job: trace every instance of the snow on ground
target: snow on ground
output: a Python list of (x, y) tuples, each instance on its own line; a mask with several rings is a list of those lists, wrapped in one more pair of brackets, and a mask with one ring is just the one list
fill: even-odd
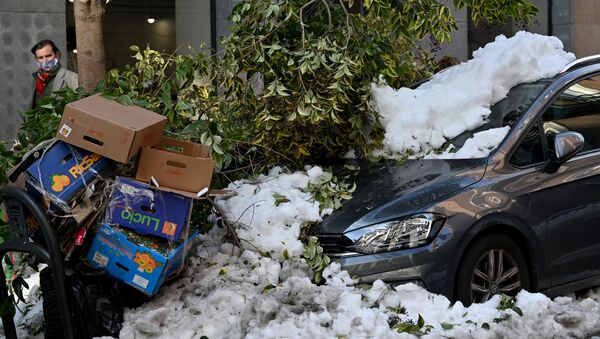
[(414, 89), (406, 88), (394, 89), (386, 85), (372, 85), (372, 92), (385, 128), (383, 153), (389, 156), (401, 156), (407, 153), (424, 155), (429, 151), (441, 147), (448, 139), (456, 136), (465, 131), (474, 129), (482, 125), (489, 114), (491, 106), (505, 97), (510, 88), (520, 83), (532, 82), (539, 79), (554, 76), (569, 62), (576, 58), (572, 53), (564, 52), (562, 43), (558, 38), (539, 35), (521, 31), (509, 40), (501, 34), (491, 43), (473, 53), (473, 59), (455, 66), (435, 75), (431, 80)]
[[(466, 308), (461, 303), (451, 304), (447, 298), (433, 294), (413, 284), (401, 285), (394, 288), (379, 281), (369, 286), (360, 286), (334, 262), (322, 273), (327, 282), (322, 286), (311, 283), (306, 262), (296, 254), (287, 259), (279, 259), (263, 256), (250, 249), (244, 250), (222, 241), (226, 230), (215, 227), (197, 248), (193, 262), (182, 278), (162, 287), (160, 293), (149, 302), (139, 308), (126, 311), (121, 338), (238, 338), (409, 338), (413, 335), (398, 332), (389, 326), (403, 322), (416, 322), (420, 314), (426, 323), (421, 329), (426, 338), (454, 337), (459, 338), (537, 337), (589, 337), (600, 332), (600, 289), (589, 293), (589, 298), (578, 300), (567, 297), (557, 298), (553, 301), (541, 294), (534, 294), (523, 291), (516, 297), (516, 304), (522, 311), (522, 316), (512, 309), (498, 310), (501, 298), (496, 296), (483, 304), (476, 304)], [(291, 206), (307, 206), (314, 203), (310, 197), (302, 194), (311, 175), (303, 173), (283, 174), (279, 168), (257, 182), (239, 182), (229, 187), (245, 197), (246, 192), (255, 192), (264, 199), (261, 206), (270, 215), (283, 214), (273, 200), (266, 202), (274, 193), (285, 194)], [(274, 230), (259, 237), (249, 234), (247, 239), (253, 239), (265, 244), (275, 244), (280, 239), (292, 239), (296, 234), (296, 229), (286, 226), (295, 222), (295, 212), (276, 216), (278, 224), (270, 223)], [(236, 216), (258, 200), (230, 198), (227, 203), (223, 201), (218, 204)], [(313, 168), (312, 173), (323, 173), (319, 168)]]
[[(256, 247), (262, 251), (267, 251), (277, 258), (284, 258), (283, 252), (287, 250), (290, 255), (297, 256), (301, 254), (303, 250), (302, 243), (298, 240), (301, 225), (306, 222), (315, 222), (321, 220), (318, 203), (311, 200), (312, 196), (307, 192), (301, 190), (306, 188), (309, 181), (316, 182), (324, 172), (317, 166), (306, 173), (300, 172), (278, 176), (283, 170), (279, 167), (274, 167), (267, 176), (262, 175), (253, 181), (235, 182), (228, 187), (236, 190), (236, 196), (217, 202), (226, 213), (226, 218), (235, 222), (239, 225), (237, 234), (243, 241), (246, 248), (252, 248)], [(282, 227), (287, 231), (281, 232)]]

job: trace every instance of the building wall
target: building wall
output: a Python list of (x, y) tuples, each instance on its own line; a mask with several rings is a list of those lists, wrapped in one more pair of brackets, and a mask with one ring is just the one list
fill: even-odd
[(551, 11), (550, 7), (550, 0), (527, 0), (531, 3), (537, 7), (539, 11), (537, 15), (533, 18), (529, 24), (525, 26), (519, 23), (515, 23), (515, 31), (522, 30), (526, 30), (531, 32), (544, 35), (548, 35), (550, 31), (549, 22), (549, 16)]
[[(211, 25), (210, 21), (211, 9), (209, 0), (176, 0), (175, 10), (176, 24), (176, 42), (178, 53), (185, 54), (190, 52), (189, 46), (193, 50), (199, 50), (202, 45), (205, 52), (209, 52), (211, 47)], [(229, 2), (225, 0), (216, 1), (219, 2)]]
[(538, 8), (538, 14), (530, 20), (529, 25), (522, 22), (516, 22), (512, 21), (504, 24), (489, 24), (485, 22), (480, 22), (476, 24), (469, 18), (468, 44), (469, 46), (469, 55), (472, 55), (472, 52), (484, 46), (488, 43), (494, 41), (495, 37), (502, 34), (509, 38), (519, 31), (524, 30), (535, 33), (547, 35), (549, 31), (549, 24), (548, 20), (549, 10), (549, 0), (527, 0)]
[[(0, 78), (2, 82), (0, 89), (0, 140), (8, 141), (14, 139), (21, 122), (19, 113), (28, 109), (31, 104), (33, 93), (33, 81), (31, 73), (37, 68), (30, 50), (33, 45), (42, 39), (52, 39), (62, 51), (66, 51), (66, 43), (65, 0), (30, 0), (24, 1), (0, 0), (0, 39), (1, 47)], [(67, 64), (63, 54), (62, 64)]]
[[(563, 43), (565, 50), (572, 51), (571, 35), (572, 27), (572, 18), (571, 1), (557, 0), (552, 0), (551, 8), (552, 18), (552, 27), (551, 34), (559, 38)], [(593, 1), (591, 0), (584, 0), (587, 1)]]
[(578, 57), (582, 57), (600, 53), (600, 0), (572, 0), (571, 3), (571, 50)]
[[(504, 34), (511, 37), (515, 32), (524, 29), (531, 32), (547, 35), (549, 31), (548, 24), (549, 6), (549, 0), (527, 0), (539, 9), (538, 15), (532, 19), (529, 25), (524, 26), (520, 23), (510, 23), (502, 25), (491, 25), (483, 23), (475, 25), (470, 20), (467, 8), (463, 8), (459, 10), (455, 9), (450, 0), (437, 0), (441, 3), (449, 7), (457, 22), (458, 29), (452, 33), (450, 42), (443, 44), (438, 48), (432, 48), (438, 60), (445, 56), (453, 56), (457, 58), (461, 61), (467, 61), (471, 56), (473, 51), (492, 41), (499, 34)], [(568, 2), (563, 0), (561, 2)]]
[(452, 15), (456, 18), (458, 29), (451, 34), (451, 41), (441, 45), (439, 50), (435, 51), (434, 52), (438, 60), (445, 56), (452, 56), (461, 61), (465, 61), (470, 57), (468, 47), (468, 22), (467, 9), (463, 8), (460, 10), (455, 9), (453, 5), (448, 1), (440, 1), (444, 4), (450, 7)]

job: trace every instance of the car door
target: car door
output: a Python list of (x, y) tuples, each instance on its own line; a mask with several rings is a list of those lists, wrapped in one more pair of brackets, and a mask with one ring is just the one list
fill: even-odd
[(573, 131), (581, 133), (585, 140), (584, 147), (580, 153), (563, 165), (554, 173), (542, 173), (540, 177), (541, 189), (544, 202), (544, 212), (546, 217), (549, 264), (553, 286), (600, 274), (600, 76), (596, 75), (579, 81), (565, 88), (552, 102), (542, 115), (543, 127), (547, 140), (552, 140), (552, 135), (566, 131)]

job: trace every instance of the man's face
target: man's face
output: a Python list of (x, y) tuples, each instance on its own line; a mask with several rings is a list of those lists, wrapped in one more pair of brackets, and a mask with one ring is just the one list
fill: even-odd
[(61, 55), (58, 53), (54, 53), (51, 45), (47, 45), (42, 48), (35, 51), (36, 59), (40, 70), (44, 72), (49, 72), (57, 66), (59, 62), (58, 59)]
[(53, 51), (52, 46), (48, 45), (47, 45), (42, 48), (35, 51), (36, 59), (37, 61), (41, 63), (49, 61), (55, 58), (57, 58), (57, 56)]

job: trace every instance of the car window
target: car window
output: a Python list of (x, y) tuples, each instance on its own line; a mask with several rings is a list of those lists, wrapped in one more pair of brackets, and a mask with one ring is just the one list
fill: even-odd
[(545, 160), (543, 146), (541, 129), (539, 123), (537, 123), (531, 127), (510, 159), (510, 163), (519, 167), (524, 167), (542, 162)]
[(546, 137), (550, 138), (554, 135), (562, 132), (571, 131), (579, 132), (583, 135), (585, 142), (582, 152), (600, 149), (600, 74), (578, 82), (564, 90), (560, 94), (543, 114), (543, 127)]
[(506, 97), (502, 100), (490, 107), (491, 112), (483, 125), (476, 129), (464, 132), (456, 137), (449, 140), (448, 143), (460, 148), (468, 138), (472, 138), (475, 133), (493, 128), (497, 128), (507, 126), (513, 127), (521, 118), (548, 85), (549, 83), (545, 81), (541, 81), (533, 83), (528, 83), (520, 84), (510, 89)]

